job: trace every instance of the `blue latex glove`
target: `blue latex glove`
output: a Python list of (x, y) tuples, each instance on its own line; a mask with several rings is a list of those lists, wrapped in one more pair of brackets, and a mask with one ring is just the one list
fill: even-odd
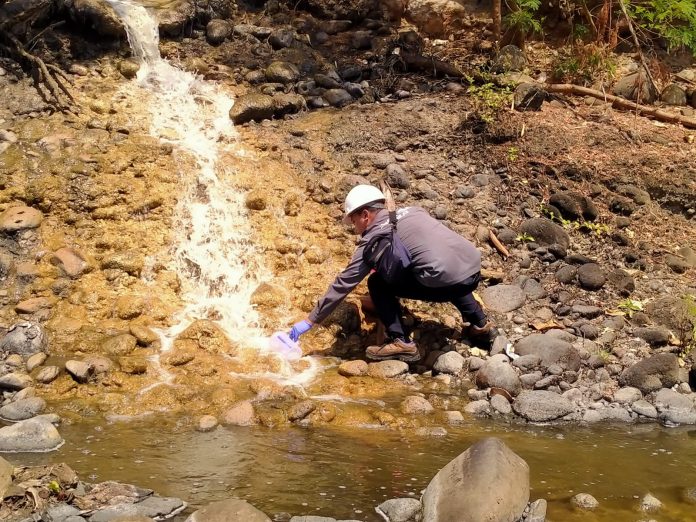
[(295, 342), (297, 342), (300, 336), (308, 331), (312, 328), (313, 324), (306, 320), (302, 320), (294, 324), (289, 333), (289, 337)]

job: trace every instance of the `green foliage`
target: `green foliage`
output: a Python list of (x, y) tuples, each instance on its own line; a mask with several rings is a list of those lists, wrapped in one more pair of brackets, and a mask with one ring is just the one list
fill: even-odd
[(628, 298), (627, 298), (618, 303), (617, 308), (625, 312), (630, 318), (634, 312), (639, 311), (643, 311), (643, 303), (640, 301)]
[(591, 233), (598, 237), (609, 234), (611, 230), (610, 226), (606, 224), (586, 221), (568, 220), (557, 214), (549, 208), (542, 204), (541, 209), (542, 214), (546, 215), (549, 219), (558, 223), (566, 230), (576, 230)]
[(629, 0), (627, 4), (627, 8), (640, 27), (656, 35), (664, 38), (668, 43), (671, 49), (682, 47), (689, 49), (696, 56), (696, 2), (692, 0)]
[(535, 241), (534, 237), (525, 232), (525, 233), (520, 234), (516, 237), (516, 241), (524, 243), (531, 242)]
[(503, 23), (507, 29), (515, 30), (525, 34), (540, 33), (543, 31), (542, 23), (543, 19), (537, 17), (536, 12), (538, 8), (538, 2), (535, 9), (531, 9), (520, 6), (519, 10), (512, 11), (503, 18)]
[(48, 483), (48, 488), (51, 492), (56, 494), (61, 492), (61, 488), (60, 484), (55, 480), (53, 480)]
[(692, 295), (688, 294), (683, 297), (685, 308), (685, 315), (683, 323), (684, 323), (681, 333), (682, 355), (687, 355), (696, 349), (696, 298)]
[(509, 162), (515, 162), (519, 157), (519, 148), (514, 146), (509, 148), (507, 154), (507, 158)]
[(589, 44), (582, 46), (574, 46), (561, 49), (552, 66), (552, 75), (555, 80), (588, 85), (599, 80), (612, 79), (615, 75), (617, 67), (615, 59), (606, 47), (595, 44)]
[(501, 109), (510, 106), (512, 93), (509, 87), (498, 87), (491, 83), (487, 83), (480, 85), (472, 85), (467, 89), (467, 93), (473, 97), (479, 113), (482, 120), (488, 123), (492, 123), (496, 112)]

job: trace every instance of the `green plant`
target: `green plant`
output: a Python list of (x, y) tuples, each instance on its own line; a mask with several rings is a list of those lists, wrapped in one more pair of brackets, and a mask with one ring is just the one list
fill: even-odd
[(681, 320), (680, 337), (679, 341), (682, 347), (682, 355), (687, 355), (696, 349), (696, 298), (692, 295), (688, 294), (683, 297), (684, 307), (684, 316)]
[(692, 0), (626, 0), (626, 7), (639, 26), (654, 35), (664, 38), (671, 49), (682, 47), (687, 48), (696, 56), (696, 3)]
[(492, 123), (496, 112), (501, 109), (510, 105), (511, 101), (511, 91), (509, 87), (498, 87), (491, 83), (485, 83), (481, 85), (470, 85), (466, 92), (473, 98), (479, 114), (482, 120), (487, 123)]
[(516, 241), (524, 243), (536, 241), (534, 237), (525, 232), (525, 233), (520, 234), (516, 237)]
[(519, 151), (518, 147), (513, 147), (508, 148), (507, 158), (509, 162), (515, 162), (519, 157)]
[(612, 79), (615, 75), (617, 67), (615, 59), (606, 46), (591, 43), (584, 45), (573, 45), (560, 50), (558, 56), (552, 65), (552, 75), (555, 80), (583, 84), (589, 84), (599, 80)]
[(606, 224), (602, 223), (597, 223), (585, 221), (579, 223), (574, 221), (573, 225), (577, 224), (577, 228), (580, 230), (592, 233), (597, 236), (608, 235), (611, 230), (610, 226)]
[(617, 308), (626, 313), (630, 317), (632, 317), (633, 313), (639, 311), (643, 311), (643, 304), (641, 301), (627, 298), (618, 303)]
[(526, 35), (534, 33), (540, 33), (543, 31), (542, 24), (544, 19), (537, 16), (537, 12), (541, 4), (541, 0), (518, 0), (514, 9), (502, 19), (506, 28)]

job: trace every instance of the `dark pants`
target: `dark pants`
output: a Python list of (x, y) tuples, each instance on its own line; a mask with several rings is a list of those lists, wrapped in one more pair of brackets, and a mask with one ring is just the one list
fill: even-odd
[(419, 283), (411, 273), (395, 284), (389, 284), (376, 272), (370, 275), (368, 279), (368, 289), (378, 315), (385, 326), (388, 335), (392, 338), (406, 338), (401, 319), (402, 312), (398, 297), (430, 302), (451, 302), (460, 312), (464, 321), (479, 327), (485, 325), (487, 319), (481, 307), (472, 294), (480, 282), (480, 273), (475, 274), (461, 283), (447, 287), (435, 288), (426, 287)]

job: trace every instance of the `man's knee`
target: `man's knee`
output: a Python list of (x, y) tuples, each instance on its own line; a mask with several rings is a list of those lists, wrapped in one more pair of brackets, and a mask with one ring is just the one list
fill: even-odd
[(386, 285), (386, 283), (382, 277), (376, 272), (374, 272), (367, 278), (367, 283), (368, 289), (371, 295), (374, 295), (375, 292), (383, 291)]

